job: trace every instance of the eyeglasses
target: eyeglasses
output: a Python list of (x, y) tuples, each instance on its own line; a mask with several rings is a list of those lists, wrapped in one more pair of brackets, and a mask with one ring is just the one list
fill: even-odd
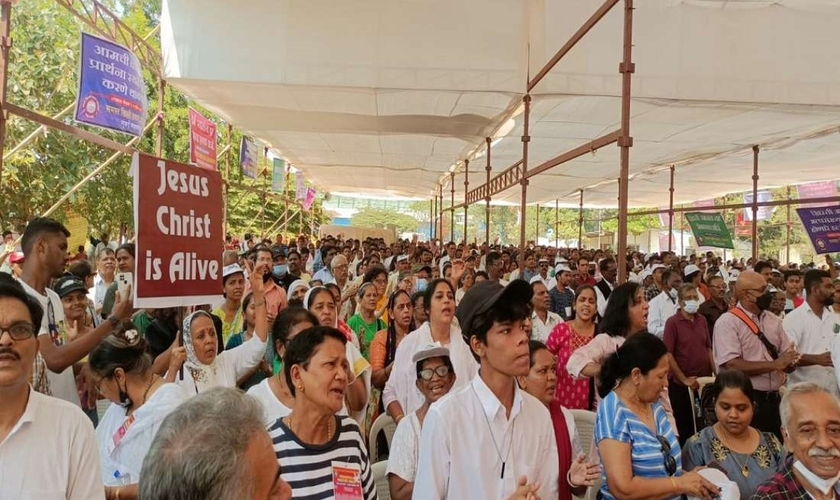
[(432, 379), (435, 374), (441, 378), (446, 377), (450, 372), (449, 367), (445, 365), (441, 365), (433, 370), (431, 369), (425, 369), (420, 371), (419, 375), (423, 380), (428, 381)]
[(30, 323), (22, 323), (24, 322), (12, 324), (7, 327), (0, 327), (0, 337), (2, 337), (3, 333), (8, 332), (13, 340), (18, 341), (27, 340), (35, 335), (35, 326)]
[(677, 471), (677, 466), (675, 458), (671, 454), (671, 448), (670, 444), (665, 436), (657, 435), (656, 437), (659, 442), (661, 446), (661, 451), (663, 455), (665, 468), (669, 476), (673, 476)]

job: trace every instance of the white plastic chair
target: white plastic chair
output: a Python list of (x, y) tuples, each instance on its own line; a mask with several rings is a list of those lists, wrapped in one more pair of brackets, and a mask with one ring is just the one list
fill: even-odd
[(368, 449), (370, 456), (371, 463), (376, 463), (379, 458), (376, 444), (379, 433), (384, 432), (389, 449), (396, 428), (396, 424), (392, 418), (386, 414), (380, 414), (373, 423), (371, 427), (368, 439)]
[(376, 485), (378, 500), (391, 500), (390, 489), (387, 474), (387, 468), (388, 460), (383, 461), (377, 462), (372, 464), (372, 473)]
[[(697, 422), (698, 418), (704, 418), (704, 415), (697, 415), (694, 403), (695, 399), (695, 394), (694, 389), (688, 388), (690, 401), (690, 405), (692, 413), (694, 426), (694, 431), (695, 435), (700, 429), (697, 428)], [(715, 376), (710, 376), (708, 377), (699, 377), (697, 381), (699, 385), (698, 395), (702, 396), (703, 390), (707, 385), (713, 384), (715, 380)]]

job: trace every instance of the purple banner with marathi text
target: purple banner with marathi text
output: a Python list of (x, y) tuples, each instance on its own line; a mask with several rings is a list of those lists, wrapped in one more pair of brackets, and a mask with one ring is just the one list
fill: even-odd
[(840, 252), (840, 206), (834, 205), (832, 206), (826, 206), (807, 208), (797, 208), (797, 212), (810, 239), (817, 254), (823, 254), (836, 252)]
[(75, 121), (133, 135), (138, 137), (142, 135), (147, 115), (147, 96), (140, 63), (136, 56), (127, 48), (110, 41), (82, 32), (79, 89), (75, 114)]

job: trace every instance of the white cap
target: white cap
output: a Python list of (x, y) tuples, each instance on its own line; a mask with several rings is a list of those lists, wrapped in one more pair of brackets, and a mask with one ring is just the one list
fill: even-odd
[(450, 352), (448, 348), (443, 346), (438, 342), (427, 344), (419, 349), (413, 356), (412, 360), (414, 364), (427, 359), (437, 357), (450, 357)]
[(223, 279), (233, 274), (240, 273), (244, 274), (244, 270), (236, 263), (224, 267), (222, 273)]
[(409, 260), (408, 259), (408, 255), (402, 254), (404, 255), (399, 255), (397, 258), (397, 262), (401, 262)]
[(684, 272), (684, 276), (688, 276), (690, 275), (701, 271), (699, 267), (693, 264), (690, 264), (685, 267)]
[(533, 284), (537, 282), (543, 282), (542, 278), (539, 274), (534, 276), (530, 279), (529, 284)]
[(559, 263), (555, 268), (555, 275), (557, 275), (563, 272), (572, 272), (570, 268), (565, 264), (563, 263)]
[(650, 267), (650, 274), (653, 275), (656, 270), (659, 269), (667, 269), (667, 266), (666, 266), (662, 264), (654, 264), (654, 265)]

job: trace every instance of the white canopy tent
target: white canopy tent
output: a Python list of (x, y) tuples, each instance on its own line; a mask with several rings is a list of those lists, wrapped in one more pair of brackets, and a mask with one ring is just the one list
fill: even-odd
[[(455, 201), (464, 201), (463, 159), (470, 159), (470, 189), (485, 181), (483, 152), (486, 137), (496, 138), (490, 151), (494, 175), (522, 158), (522, 100), (527, 82), (598, 7), (590, 0), (256, 0), (248, 2), (189, 0), (164, 0), (161, 32), (166, 80), (212, 111), (266, 143), (325, 191), (428, 197), (456, 166)], [(840, 45), (840, 0), (636, 0), (633, 58), (636, 65), (632, 89), (629, 206), (650, 207), (668, 205), (669, 167), (676, 164), (675, 203), (685, 203), (752, 188), (752, 146), (759, 145), (761, 188), (840, 178), (840, 70), (835, 51)], [(613, 9), (532, 92), (529, 163), (533, 166), (619, 128), (621, 84), (622, 9)], [(528, 202), (577, 205), (579, 190), (584, 189), (587, 206), (616, 207), (619, 148), (613, 145), (540, 174), (528, 187)], [(519, 189), (512, 189), (493, 197), (502, 202), (519, 201)]]

